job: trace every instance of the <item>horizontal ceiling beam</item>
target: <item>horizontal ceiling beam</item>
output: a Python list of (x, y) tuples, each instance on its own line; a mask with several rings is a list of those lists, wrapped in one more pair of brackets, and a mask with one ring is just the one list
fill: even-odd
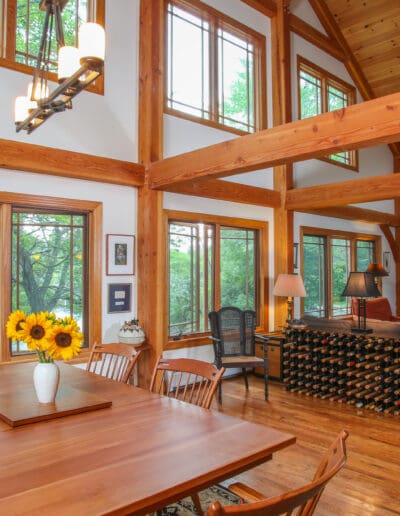
[(227, 141), (152, 163), (149, 167), (149, 187), (157, 189), (165, 189), (175, 184), (189, 183), (195, 180), (215, 179), (253, 170), (266, 168), (287, 163), (321, 157), (349, 149), (356, 149), (400, 140), (400, 93), (390, 95), (306, 119), (293, 122)]
[(240, 184), (232, 182), (219, 180), (212, 180), (208, 181), (203, 181), (189, 184), (187, 183), (171, 187), (168, 191), (175, 193), (197, 196), (221, 200), (275, 208), (280, 207), (281, 203), (281, 196), (279, 192), (274, 190)]
[(316, 210), (307, 210), (306, 213), (356, 221), (382, 225), (382, 224), (395, 227), (400, 227), (400, 216), (388, 213), (381, 212), (379, 211), (366, 209), (354, 206), (341, 206), (339, 207), (333, 207), (323, 208)]
[(394, 196), (400, 192), (400, 174), (390, 174), (388, 175), (378, 176), (348, 181), (288, 190), (286, 194), (285, 206), (287, 210), (302, 211), (306, 211), (355, 203), (393, 199)]
[(139, 164), (103, 157), (30, 144), (9, 140), (0, 139), (0, 168), (33, 172), (65, 177), (130, 186), (142, 186), (144, 182), (144, 167)]

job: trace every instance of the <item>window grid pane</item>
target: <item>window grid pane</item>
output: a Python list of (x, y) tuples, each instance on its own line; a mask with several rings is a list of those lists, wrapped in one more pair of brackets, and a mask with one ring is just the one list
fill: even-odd
[[(347, 89), (345, 84), (342, 85), (339, 79), (335, 80), (325, 71), (301, 60), (299, 66), (298, 83), (300, 104), (299, 108), (300, 112), (299, 116), (302, 119), (318, 115), (326, 111), (331, 111), (344, 108), (353, 103), (352, 98), (353, 95), (350, 84)], [(350, 167), (357, 167), (357, 162), (356, 151), (342, 151), (326, 156), (328, 160)]]
[[(85, 215), (75, 216), (67, 214), (14, 210), (12, 217), (12, 285), (11, 310), (21, 309), (27, 313), (44, 311), (53, 312), (59, 317), (71, 316), (76, 319), (82, 331), (85, 332), (85, 323), (86, 315), (85, 300), (87, 296), (85, 279), (87, 230)], [(24, 342), (12, 342), (10, 350), (12, 356), (31, 353)]]
[(300, 72), (300, 89), (301, 111), (301, 117), (302, 119), (318, 115), (322, 113), (322, 84), (320, 79), (302, 70)]
[(256, 310), (256, 231), (252, 230), (227, 228), (222, 227), (220, 233), (221, 264), (220, 279), (221, 301), (221, 306), (235, 306), (243, 310), (249, 309)]
[(325, 299), (326, 283), (325, 267), (326, 259), (326, 241), (325, 237), (305, 235), (303, 241), (304, 282), (307, 295), (304, 299), (304, 314), (322, 317), (326, 316), (326, 303)]
[(166, 19), (167, 39), (167, 89), (165, 105), (167, 109), (176, 110), (191, 117), (195, 117), (243, 132), (256, 132), (258, 120), (256, 110), (261, 103), (257, 103), (255, 98), (260, 87), (256, 73), (260, 67), (260, 40), (253, 34), (237, 27), (222, 16), (197, 5), (191, 8), (179, 0), (169, 1)]
[(168, 10), (168, 86), (167, 99), (168, 107), (179, 110), (191, 115), (206, 119), (210, 119), (209, 62), (209, 50), (210, 28), (208, 22), (170, 4)]
[(254, 46), (222, 29), (218, 29), (218, 48), (219, 78), (219, 121), (224, 124), (248, 132), (255, 132), (254, 119), (254, 103), (253, 78), (255, 73), (254, 66)]
[(376, 263), (375, 254), (375, 241), (356, 240), (356, 271), (362, 272), (366, 271), (367, 268), (370, 263)]
[(350, 240), (332, 238), (330, 242), (331, 254), (331, 275), (332, 279), (331, 302), (331, 316), (337, 316), (351, 313), (351, 305), (349, 297), (342, 297), (342, 293), (346, 285), (348, 276), (351, 269), (351, 265)]
[[(16, 29), (15, 52), (15, 61), (30, 66), (36, 66), (37, 57), (39, 50), (43, 27), (45, 12), (39, 9), (39, 0), (16, 0)], [(77, 40), (78, 28), (80, 24), (94, 18), (90, 15), (94, 13), (93, 3), (88, 0), (69, 0), (62, 13), (63, 27), (65, 42), (66, 45), (77, 45)], [(49, 72), (57, 72), (57, 45), (54, 39), (51, 50), (51, 64)]]

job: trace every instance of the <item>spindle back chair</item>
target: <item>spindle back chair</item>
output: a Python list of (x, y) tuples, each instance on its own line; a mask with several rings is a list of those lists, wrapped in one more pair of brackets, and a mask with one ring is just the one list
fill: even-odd
[(233, 484), (228, 488), (240, 496), (244, 502), (251, 502), (232, 506), (223, 506), (218, 502), (214, 502), (208, 507), (207, 516), (220, 516), (245, 514), (249, 516), (275, 516), (282, 515), (312, 516), (324, 489), (331, 478), (339, 472), (346, 462), (346, 454), (345, 441), (348, 436), (348, 431), (342, 430), (331, 445), (319, 465), (312, 481), (304, 486), (272, 498), (267, 499), (262, 495), (242, 483)]
[(150, 390), (176, 399), (194, 404), (209, 409), (214, 395), (225, 369), (224, 368), (218, 369), (215, 365), (202, 361), (193, 359), (183, 358), (170, 359), (161, 357), (158, 361), (154, 369), (150, 386)]
[(128, 383), (136, 362), (140, 356), (140, 351), (135, 351), (134, 347), (127, 344), (118, 343), (104, 344), (94, 343), (86, 369), (89, 372), (104, 376), (122, 383)]

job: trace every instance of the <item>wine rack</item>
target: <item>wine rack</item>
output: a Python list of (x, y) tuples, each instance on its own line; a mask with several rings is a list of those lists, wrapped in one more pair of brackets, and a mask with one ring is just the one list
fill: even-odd
[(342, 334), (319, 331), (289, 329), (286, 334), (286, 341), (283, 352), (283, 380), (288, 391), (316, 397), (396, 416), (400, 415), (400, 339), (387, 339), (368, 335)]

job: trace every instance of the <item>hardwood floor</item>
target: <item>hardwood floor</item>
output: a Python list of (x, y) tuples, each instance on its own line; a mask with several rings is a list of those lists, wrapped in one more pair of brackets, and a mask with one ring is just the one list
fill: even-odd
[(250, 390), (246, 393), (242, 377), (223, 380), (223, 402), (220, 408), (214, 400), (212, 408), (233, 416), (273, 427), (294, 434), (297, 438), (296, 444), (276, 454), (271, 461), (241, 475), (237, 478), (269, 496), (275, 495), (311, 480), (320, 458), (340, 429), (345, 428), (350, 433), (347, 443), (348, 460), (346, 466), (329, 484), (322, 496), (316, 511), (315, 516), (391, 515), (400, 513), (400, 418), (376, 413), (336, 403), (287, 392), (279, 382), (270, 382), (270, 397), (268, 402), (264, 401), (263, 382), (260, 378), (250, 377)]

